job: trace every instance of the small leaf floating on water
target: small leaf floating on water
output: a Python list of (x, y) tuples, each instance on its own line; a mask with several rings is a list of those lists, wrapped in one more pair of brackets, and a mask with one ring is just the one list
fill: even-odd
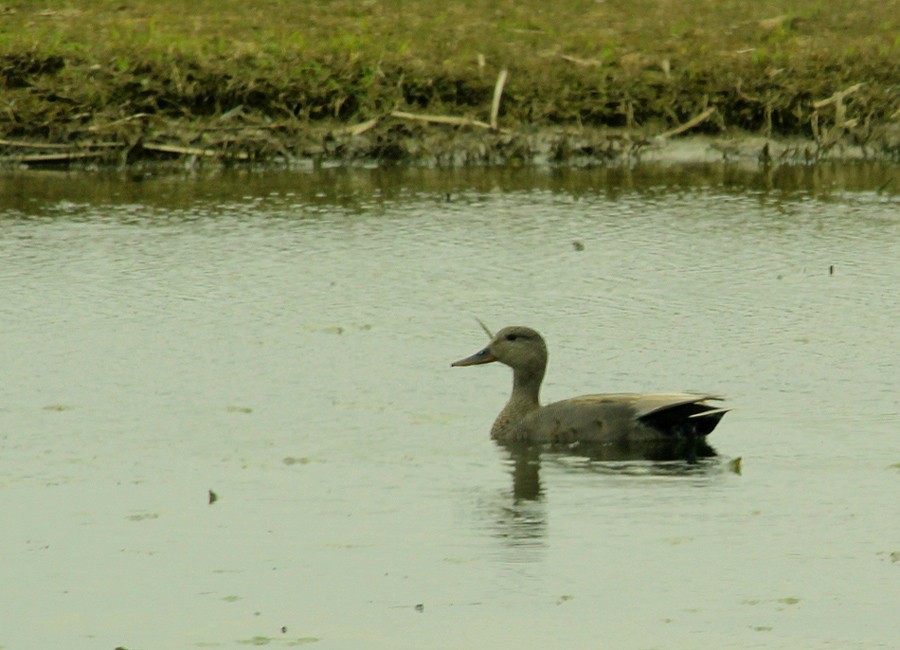
[(258, 646), (265, 645), (269, 644), (272, 640), (271, 638), (259, 635), (246, 639), (240, 639), (236, 642), (243, 645), (251, 645)]
[(232, 413), (241, 413), (248, 414), (252, 413), (252, 409), (248, 407), (234, 406), (227, 406), (225, 411)]
[(834, 265), (830, 265), (829, 268), (829, 275), (832, 276), (834, 275)]
[(218, 495), (213, 491), (212, 490), (208, 490), (208, 504), (211, 505), (217, 501), (218, 499)]
[(420, 604), (416, 604), (414, 608), (416, 612), (420, 612), (418, 613), (424, 612), (424, 604), (422, 603), (418, 603)]
[(576, 241), (578, 240), (572, 242), (575, 251), (582, 251), (585, 249), (584, 244), (580, 241)]
[(728, 461), (727, 466), (728, 470), (736, 474), (740, 475), (741, 473), (742, 457), (738, 457)]

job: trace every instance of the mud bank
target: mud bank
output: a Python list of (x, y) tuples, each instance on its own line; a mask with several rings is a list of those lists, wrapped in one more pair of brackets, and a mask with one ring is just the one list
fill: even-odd
[(724, 132), (720, 135), (648, 135), (637, 131), (524, 125), (516, 129), (487, 130), (475, 127), (412, 124), (388, 117), (380, 124), (351, 127), (314, 124), (291, 128), (285, 125), (245, 125), (237, 128), (218, 125), (181, 124), (166, 130), (153, 130), (141, 125), (122, 125), (104, 139), (85, 138), (61, 142), (0, 139), (0, 169), (73, 167), (86, 169), (158, 164), (182, 167), (261, 164), (283, 167), (314, 168), (337, 165), (406, 165), (436, 167), (533, 164), (573, 166), (665, 162), (723, 162), (754, 164), (811, 163), (827, 160), (866, 160), (897, 161), (900, 157), (900, 128), (887, 124), (863, 143), (845, 135), (825, 145), (809, 137), (771, 137), (743, 132)]

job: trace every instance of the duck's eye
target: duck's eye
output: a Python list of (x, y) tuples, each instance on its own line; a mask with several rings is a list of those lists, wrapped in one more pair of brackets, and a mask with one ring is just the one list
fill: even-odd
[(515, 341), (518, 337), (519, 339), (519, 335), (515, 334), (509, 334), (506, 336), (506, 340), (511, 341)]

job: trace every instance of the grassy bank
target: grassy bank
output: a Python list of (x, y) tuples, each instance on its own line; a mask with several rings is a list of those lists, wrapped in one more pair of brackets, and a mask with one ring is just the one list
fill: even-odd
[[(813, 137), (819, 154), (848, 141), (888, 155), (900, 152), (900, 0), (777, 0), (761, 3), (732, 0), (571, 0), (555, 3), (538, 0), (461, 1), (457, 0), (72, 0), (63, 2), (13, 2), (0, 7), (0, 129), (4, 156), (35, 161), (74, 156), (125, 163), (150, 157), (189, 155), (239, 159), (350, 158), (413, 159), (443, 152), (459, 161), (530, 156), (541, 146), (548, 157), (562, 158), (573, 152), (601, 157), (617, 155), (647, 137), (691, 124), (690, 132), (728, 135), (737, 131)], [(417, 118), (431, 114), (489, 123), (496, 79), (504, 68), (509, 72), (499, 107), (498, 131), (479, 126), (437, 125)], [(552, 134), (540, 144), (523, 136), (537, 128)]]

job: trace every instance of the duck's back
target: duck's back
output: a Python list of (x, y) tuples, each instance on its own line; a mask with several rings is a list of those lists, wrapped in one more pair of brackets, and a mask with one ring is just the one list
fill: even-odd
[(682, 393), (647, 394), (618, 393), (586, 395), (548, 404), (529, 413), (510, 434), (517, 439), (538, 443), (564, 444), (574, 442), (601, 443), (614, 443), (629, 442), (640, 443), (667, 440), (686, 432), (704, 437), (715, 427), (725, 410), (706, 404), (706, 400), (719, 398), (713, 395)]

